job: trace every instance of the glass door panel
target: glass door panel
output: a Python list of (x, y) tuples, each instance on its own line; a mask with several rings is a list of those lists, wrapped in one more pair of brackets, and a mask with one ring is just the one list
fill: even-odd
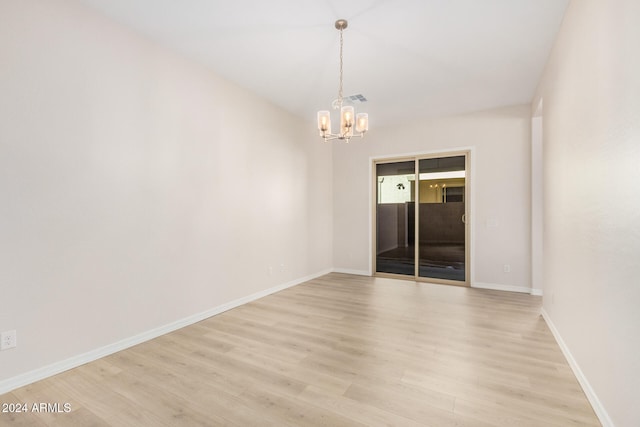
[(376, 272), (389, 273), (415, 276), (415, 160), (402, 162), (376, 164), (376, 171), (376, 228)]
[(422, 277), (460, 281), (464, 282), (466, 278), (465, 271), (465, 238), (466, 234), (465, 219), (465, 186), (466, 182), (465, 163), (465, 155), (452, 157), (431, 158), (419, 160), (419, 173), (418, 186), (419, 190), (418, 223), (418, 275)]

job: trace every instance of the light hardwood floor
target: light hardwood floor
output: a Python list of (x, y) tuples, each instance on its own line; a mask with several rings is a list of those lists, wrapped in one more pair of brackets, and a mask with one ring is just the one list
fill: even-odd
[(1, 396), (0, 402), (55, 402), (72, 404), (70, 413), (0, 413), (0, 425), (18, 426), (284, 426), (548, 426), (596, 426), (600, 424), (539, 312), (541, 299), (528, 295), (332, 273), (232, 310), (180, 330)]

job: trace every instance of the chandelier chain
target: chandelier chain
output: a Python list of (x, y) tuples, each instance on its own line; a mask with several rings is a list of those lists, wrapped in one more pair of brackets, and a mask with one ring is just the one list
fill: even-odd
[(344, 30), (340, 29), (340, 40), (339, 63), (339, 81), (338, 102), (340, 109), (343, 104), (343, 31)]

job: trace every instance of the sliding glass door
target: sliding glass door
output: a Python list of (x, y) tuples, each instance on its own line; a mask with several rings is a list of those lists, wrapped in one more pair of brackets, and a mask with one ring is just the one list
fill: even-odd
[(465, 281), (465, 256), (466, 252), (465, 221), (465, 156), (419, 159), (419, 204), (418, 208), (419, 216), (419, 277)]
[(468, 189), (467, 174), (467, 152), (438, 157), (416, 157), (400, 161), (379, 161), (375, 163), (376, 195), (375, 218), (375, 269), (376, 273), (399, 275), (412, 278), (447, 283), (468, 284), (468, 252), (466, 219), (468, 206), (466, 202)]
[(376, 265), (378, 272), (407, 275), (415, 275), (415, 199), (413, 183), (415, 175), (415, 161), (407, 161), (381, 164), (376, 164), (377, 190), (377, 199), (376, 208), (377, 228), (376, 232), (377, 238)]

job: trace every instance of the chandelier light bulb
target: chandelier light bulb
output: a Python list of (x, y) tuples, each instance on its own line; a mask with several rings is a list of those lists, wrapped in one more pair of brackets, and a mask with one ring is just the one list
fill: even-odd
[(363, 134), (367, 131), (368, 131), (368, 114), (366, 113), (358, 113), (356, 117), (356, 131)]
[(349, 138), (353, 136), (354, 114), (354, 108), (351, 106), (344, 106), (341, 110), (341, 124), (340, 133), (345, 139)]
[(330, 112), (328, 111), (319, 111), (318, 114), (318, 128), (320, 132), (320, 135), (323, 136), (328, 133), (330, 134), (331, 132), (331, 127)]

